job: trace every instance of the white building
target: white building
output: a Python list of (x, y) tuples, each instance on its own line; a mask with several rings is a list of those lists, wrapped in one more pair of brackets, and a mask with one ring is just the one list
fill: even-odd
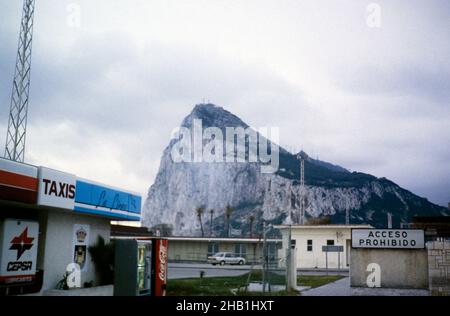
[[(291, 240), (295, 241), (296, 257), (297, 269), (322, 269), (326, 268), (328, 260), (328, 268), (335, 269), (348, 269), (350, 261), (351, 241), (351, 228), (369, 228), (372, 226), (366, 225), (281, 225), (274, 227), (281, 230), (282, 238), (282, 247), (279, 251), (279, 258), (285, 258), (286, 254), (286, 250), (288, 245), (289, 233), (291, 233)], [(322, 246), (342, 246), (342, 252), (324, 252)], [(283, 259), (280, 265), (284, 265)]]

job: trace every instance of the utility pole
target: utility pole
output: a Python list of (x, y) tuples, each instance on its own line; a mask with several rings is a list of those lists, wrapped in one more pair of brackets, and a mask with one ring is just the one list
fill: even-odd
[(264, 294), (266, 290), (266, 286), (267, 282), (268, 284), (269, 293), (271, 290), (269, 274), (269, 259), (267, 243), (267, 232), (273, 227), (272, 224), (266, 225), (266, 221), (263, 221), (263, 269), (262, 278), (263, 292)]
[(346, 211), (345, 224), (348, 225), (350, 224), (350, 211), (348, 208)]
[(289, 291), (290, 287), (290, 281), (291, 261), (291, 250), (290, 252), (292, 233), (292, 225), (289, 225), (289, 230), (286, 250), (286, 291)]
[(295, 202), (292, 210), (292, 184), (290, 181), (288, 185), (287, 200), (287, 206), (286, 206), (289, 213), (289, 217), (291, 222), (296, 222), (295, 207)]
[(210, 237), (212, 237), (213, 233), (213, 218), (214, 210), (212, 209), (210, 209)]
[(266, 250), (266, 224), (264, 220), (263, 225), (263, 276), (262, 274), (263, 280), (263, 293), (265, 293), (266, 289), (266, 279), (267, 281), (266, 268), (267, 261), (266, 259), (267, 255)]
[(388, 229), (392, 229), (392, 213), (388, 212), (387, 215), (388, 225)]
[(24, 0), (18, 48), (13, 83), (7, 132), (5, 150), (5, 158), (15, 161), (24, 162), (26, 131), (30, 81), (32, 44), (34, 10), (35, 6), (35, 0)]

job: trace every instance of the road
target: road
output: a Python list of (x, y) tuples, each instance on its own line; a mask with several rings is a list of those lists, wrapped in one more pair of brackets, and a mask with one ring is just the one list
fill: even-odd
[[(200, 270), (205, 272), (205, 277), (234, 276), (243, 275), (250, 271), (251, 267), (250, 265), (236, 266), (227, 265), (223, 266), (212, 266), (211, 264), (191, 263), (169, 263), (169, 267), (168, 276), (169, 279), (192, 278), (198, 278), (200, 275)], [(300, 275), (326, 275), (326, 271), (310, 270), (302, 270), (297, 272)], [(329, 272), (330, 275), (335, 274), (348, 275), (348, 271), (342, 271), (338, 272), (334, 271)], [(252, 267), (255, 269), (262, 269), (262, 265), (256, 265)], [(284, 270), (280, 269), (276, 272), (284, 274)]]

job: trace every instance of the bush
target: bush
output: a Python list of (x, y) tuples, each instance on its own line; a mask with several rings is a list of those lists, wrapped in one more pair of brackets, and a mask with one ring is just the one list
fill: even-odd
[(97, 243), (94, 245), (89, 247), (88, 250), (93, 261), (95, 266), (96, 272), (98, 276), (99, 281), (99, 285), (108, 285), (114, 283), (114, 251), (115, 247), (113, 242), (106, 244), (104, 239), (102, 236), (98, 236)]

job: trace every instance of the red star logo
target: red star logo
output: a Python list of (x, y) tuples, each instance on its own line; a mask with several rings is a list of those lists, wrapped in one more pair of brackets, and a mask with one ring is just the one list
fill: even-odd
[(26, 236), (28, 235), (28, 227), (26, 227), (22, 233), (18, 236), (13, 238), (11, 241), (12, 246), (8, 249), (13, 250), (17, 250), (17, 260), (19, 260), (23, 253), (27, 250), (31, 249), (33, 245), (32, 242), (35, 239), (31, 237)]

